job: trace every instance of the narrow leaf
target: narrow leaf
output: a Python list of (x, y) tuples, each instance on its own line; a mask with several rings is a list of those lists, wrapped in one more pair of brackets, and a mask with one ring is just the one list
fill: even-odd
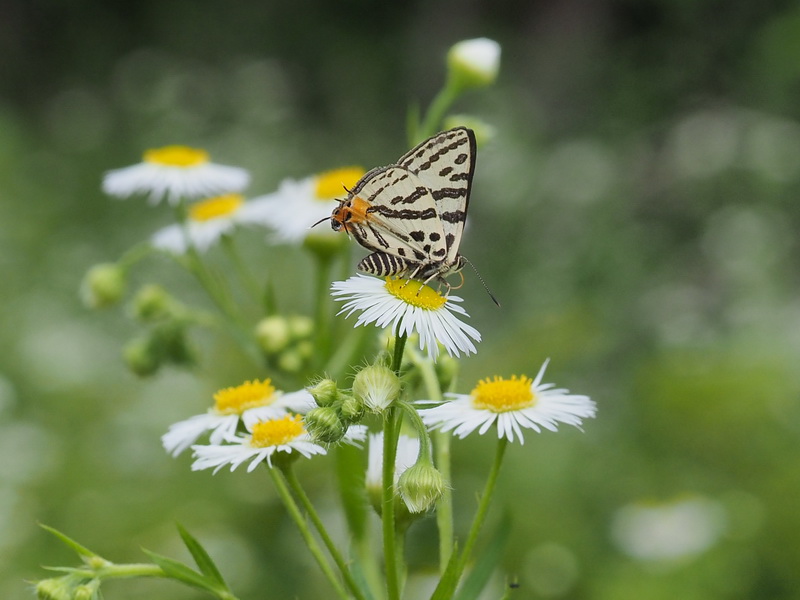
[(177, 523), (177, 528), (184, 543), (194, 559), (199, 569), (206, 577), (214, 582), (219, 587), (227, 590), (228, 588), (220, 572), (213, 561), (210, 556), (200, 543), (183, 527)]
[(38, 524), (44, 529), (62, 541), (66, 545), (73, 549), (81, 557), (88, 559), (99, 557), (98, 555), (61, 532), (49, 526), (42, 524)]
[(193, 587), (207, 591), (217, 596), (218, 588), (202, 574), (198, 573), (186, 565), (176, 560), (152, 552), (145, 549), (144, 551), (164, 572), (168, 578), (175, 579)]
[(456, 543), (454, 547), (446, 568), (430, 600), (450, 600), (453, 596), (454, 591), (457, 585), (460, 574), (458, 567), (459, 565), (459, 549)]
[(507, 543), (511, 528), (511, 520), (509, 516), (505, 515), (491, 539), (455, 597), (458, 600), (475, 600), (484, 588), (501, 559)]

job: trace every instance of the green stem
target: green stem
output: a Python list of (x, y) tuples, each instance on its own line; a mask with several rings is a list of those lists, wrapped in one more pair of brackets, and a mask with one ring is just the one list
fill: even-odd
[[(94, 570), (86, 570), (84, 575), (88, 578), (96, 578), (102, 580), (139, 577), (166, 578), (172, 578), (159, 566), (147, 563), (131, 563), (129, 564), (110, 564)], [(202, 588), (206, 591), (216, 596), (221, 600), (238, 600), (238, 598), (229, 591), (220, 589)]]
[(453, 83), (452, 79), (448, 79), (447, 83), (434, 98), (431, 103), (426, 114), (421, 127), (416, 133), (416, 139), (411, 141), (413, 146), (421, 141), (430, 137), (437, 133), (442, 122), (446, 112), (458, 96), (460, 91)]
[(135, 264), (150, 254), (154, 252), (152, 244), (146, 243), (139, 243), (128, 250), (121, 256), (117, 262), (119, 266), (126, 270), (130, 268)]
[(262, 295), (261, 287), (246, 263), (244, 262), (232, 235), (223, 235), (222, 240), (223, 246), (230, 259), (233, 264), (239, 278), (247, 291), (256, 303), (261, 303)]
[(490, 503), (500, 469), (505, 450), (508, 443), (507, 439), (504, 437), (499, 439), (494, 459), (489, 476), (480, 499), (479, 505), (471, 527), (456, 570), (456, 582), (460, 578), (469, 560), (471, 552), (477, 540), (478, 534), (484, 522)]
[(278, 469), (274, 468), (267, 468), (270, 474), (288, 513), (295, 523), (311, 553), (338, 596), (343, 599), (347, 600), (349, 596), (334, 572), (309, 528)]
[(299, 500), (301, 504), (310, 518), (322, 540), (340, 571), (347, 585), (354, 597), (358, 600), (365, 600), (365, 597), (354, 579), (347, 565), (327, 531), (324, 525), (298, 480), (291, 466), (292, 465), (288, 465), (280, 469), (294, 494)]
[(315, 294), (315, 323), (317, 355), (321, 357), (323, 362), (329, 358), (331, 353), (332, 323), (330, 305), (330, 278), (332, 263), (331, 257), (322, 257), (316, 254), (317, 262), (317, 276)]
[(395, 340), (392, 364), (391, 368), (397, 376), (400, 376), (400, 371), (404, 350), (407, 340), (407, 333), (402, 335), (396, 335)]
[(394, 483), (394, 471), (401, 411), (395, 406), (390, 406), (384, 413), (382, 483), (383, 483), (381, 509), (381, 513), (387, 596), (388, 600), (399, 600), (399, 588), (396, 533), (394, 508), (395, 504), (396, 491)]

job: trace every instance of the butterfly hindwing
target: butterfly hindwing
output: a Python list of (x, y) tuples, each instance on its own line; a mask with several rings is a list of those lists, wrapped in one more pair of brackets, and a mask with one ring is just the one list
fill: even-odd
[(456, 259), (467, 213), (476, 158), (476, 143), (474, 134), (470, 129), (459, 127), (438, 134), (423, 142), (408, 152), (399, 159), (397, 164), (413, 172), (429, 189), (434, 200), (445, 237), (447, 252), (446, 260), (453, 263)]

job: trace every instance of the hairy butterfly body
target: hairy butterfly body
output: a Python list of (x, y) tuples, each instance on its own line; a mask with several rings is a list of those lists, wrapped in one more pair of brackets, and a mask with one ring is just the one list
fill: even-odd
[(337, 231), (344, 230), (366, 248), (374, 251), (358, 263), (358, 271), (378, 276), (400, 276), (428, 282), (434, 279), (444, 281), (446, 276), (461, 270), (467, 261), (458, 252), (465, 222), (475, 165), (476, 149), (474, 134), (470, 129), (459, 127), (438, 134), (421, 143), (400, 158), (396, 164), (372, 169), (357, 183), (331, 215), (331, 227)]

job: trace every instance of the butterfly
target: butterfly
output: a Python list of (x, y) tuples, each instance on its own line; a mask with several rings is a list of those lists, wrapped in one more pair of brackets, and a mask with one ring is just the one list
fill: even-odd
[(373, 169), (362, 177), (333, 211), (330, 218), (334, 231), (344, 231), (353, 236), (359, 244), (373, 252), (358, 263), (357, 270), (380, 277), (395, 276), (419, 280), (426, 284), (435, 279), (448, 286), (445, 277), (461, 270), (468, 261), (459, 252), (468, 207), (476, 157), (476, 143), (473, 131), (462, 126), (436, 134), (405, 154), (394, 164)]

